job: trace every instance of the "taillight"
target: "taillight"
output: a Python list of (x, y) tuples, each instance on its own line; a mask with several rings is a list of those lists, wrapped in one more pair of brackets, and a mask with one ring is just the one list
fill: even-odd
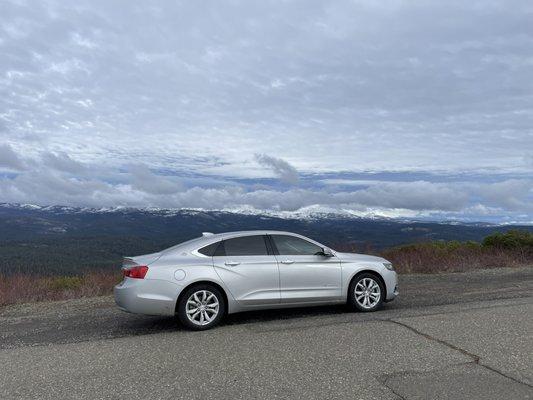
[(148, 266), (135, 266), (125, 269), (123, 269), (123, 273), (125, 277), (141, 279), (145, 279), (144, 278), (148, 270)]

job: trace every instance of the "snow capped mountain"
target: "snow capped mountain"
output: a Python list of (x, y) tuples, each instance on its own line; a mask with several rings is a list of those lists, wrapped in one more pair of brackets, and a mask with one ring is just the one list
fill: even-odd
[[(377, 220), (401, 222), (433, 222), (442, 224), (492, 226), (498, 224), (464, 220), (439, 220), (432, 218), (430, 214), (424, 217), (412, 213), (407, 210), (397, 210), (393, 213), (381, 210), (361, 211), (342, 209), (325, 208), (317, 205), (303, 208), (293, 211), (260, 210), (250, 207), (227, 208), (218, 210), (208, 210), (199, 208), (175, 209), (151, 207), (137, 208), (120, 206), (116, 207), (104, 207), (98, 208), (51, 205), (44, 206), (32, 204), (0, 203), (0, 208), (15, 210), (37, 211), (55, 214), (116, 214), (143, 213), (166, 217), (209, 214), (239, 215), (260, 217), (277, 218), (287, 220), (319, 220), (330, 219), (337, 220), (341, 219), (350, 220)], [(516, 222), (509, 222), (501, 225), (513, 224)]]

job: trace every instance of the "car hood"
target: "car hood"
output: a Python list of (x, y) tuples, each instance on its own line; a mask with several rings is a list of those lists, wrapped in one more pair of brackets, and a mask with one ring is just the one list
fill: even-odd
[(355, 261), (364, 262), (375, 262), (380, 263), (389, 262), (383, 258), (376, 256), (369, 255), (356, 253), (350, 253), (336, 252), (336, 255), (343, 261), (351, 262)]

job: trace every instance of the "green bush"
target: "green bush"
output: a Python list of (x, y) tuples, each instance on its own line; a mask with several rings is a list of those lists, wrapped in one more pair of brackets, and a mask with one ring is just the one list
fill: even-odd
[(50, 288), (57, 291), (64, 290), (73, 290), (78, 289), (82, 286), (84, 282), (82, 278), (77, 276), (62, 276), (56, 277), (51, 279), (50, 284)]
[(529, 232), (525, 230), (510, 230), (504, 233), (495, 233), (485, 237), (482, 243), (483, 247), (489, 247), (505, 249), (516, 249), (533, 250), (533, 233)]

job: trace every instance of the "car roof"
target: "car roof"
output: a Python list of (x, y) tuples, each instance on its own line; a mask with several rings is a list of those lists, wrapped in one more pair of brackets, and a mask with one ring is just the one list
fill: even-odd
[(238, 231), (226, 232), (214, 234), (209, 234), (203, 237), (210, 238), (225, 238), (241, 236), (257, 235), (274, 234), (286, 234), (288, 235), (301, 236), (295, 233), (286, 231), (268, 230), (249, 230), (247, 231)]
[(256, 235), (277, 234), (289, 235), (302, 238), (320, 245), (319, 243), (309, 238), (292, 232), (272, 230), (250, 230), (248, 231), (241, 231), (227, 232), (214, 234), (206, 232), (201, 236), (176, 245), (164, 250), (165, 252), (177, 250), (184, 251), (191, 251), (218, 241), (236, 237)]

